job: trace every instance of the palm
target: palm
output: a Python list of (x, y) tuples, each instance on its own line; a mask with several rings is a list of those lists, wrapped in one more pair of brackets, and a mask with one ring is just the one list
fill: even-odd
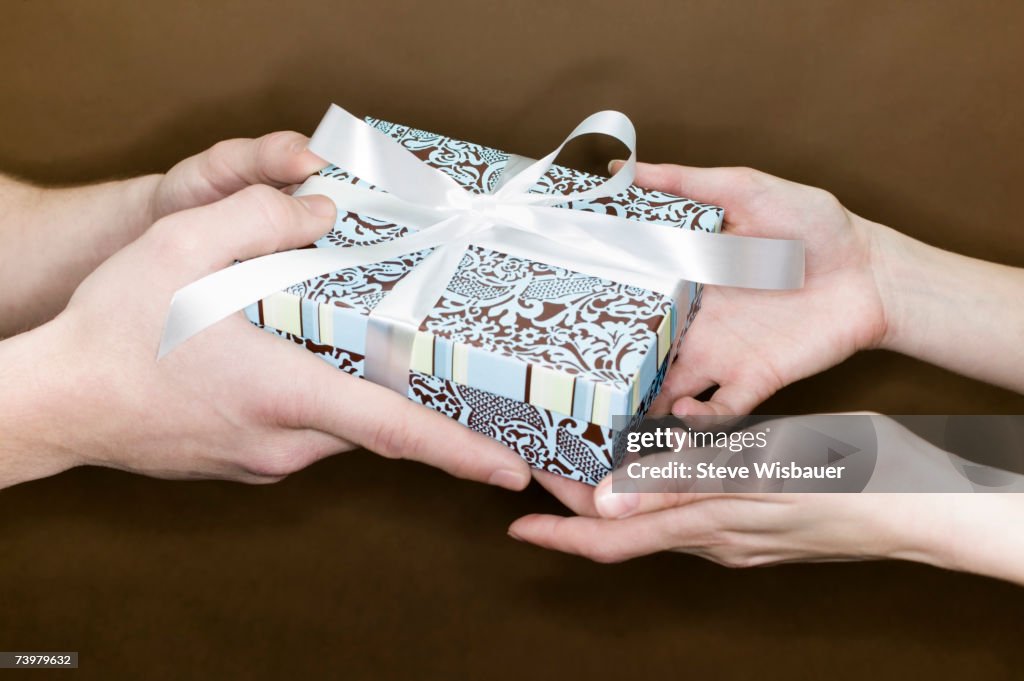
[[(834, 365), (859, 350), (876, 344), (884, 331), (884, 314), (871, 267), (871, 244), (862, 219), (849, 213), (829, 193), (744, 169), (685, 169), (662, 166), (638, 173), (638, 182), (717, 203), (726, 207), (726, 231), (741, 235), (804, 240), (807, 256), (805, 286), (800, 290), (782, 292), (713, 287), (705, 288), (702, 309), (689, 330), (651, 413), (662, 414), (672, 410), (678, 414), (744, 414), (783, 386)], [(708, 403), (701, 403), (693, 398), (716, 384), (719, 388)]]

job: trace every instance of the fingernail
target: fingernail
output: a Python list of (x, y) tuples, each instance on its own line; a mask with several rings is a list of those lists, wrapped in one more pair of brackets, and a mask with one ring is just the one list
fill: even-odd
[(498, 486), (515, 491), (523, 489), (529, 483), (529, 476), (519, 471), (503, 469), (494, 472), (489, 479), (490, 484)]
[(623, 518), (631, 514), (638, 507), (640, 499), (637, 493), (614, 493), (610, 485), (598, 490), (595, 501), (598, 510), (602, 516), (610, 518)]
[(613, 175), (618, 169), (624, 162), (623, 160), (611, 160), (608, 165), (608, 172)]
[(296, 156), (301, 158), (302, 167), (307, 175), (314, 173), (330, 165), (327, 161), (323, 160), (309, 149), (309, 139), (303, 136), (300, 141), (295, 143), (292, 147), (292, 153)]
[(507, 532), (508, 536), (515, 540), (520, 542), (524, 541), (522, 538), (510, 530), (510, 531)]
[(326, 218), (336, 216), (336, 207), (332, 200), (323, 195), (314, 194), (297, 197), (300, 202), (305, 206), (310, 213), (317, 217)]

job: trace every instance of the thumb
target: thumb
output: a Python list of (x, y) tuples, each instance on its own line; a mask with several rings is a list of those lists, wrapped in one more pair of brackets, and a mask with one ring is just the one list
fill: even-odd
[(619, 519), (686, 505), (710, 498), (724, 496), (722, 493), (697, 493), (682, 490), (691, 485), (693, 481), (658, 480), (659, 488), (672, 488), (678, 486), (680, 491), (649, 492), (614, 490), (613, 485), (614, 474), (606, 477), (594, 490), (594, 506), (602, 518)]
[(677, 400), (672, 404), (671, 413), (675, 416), (682, 418), (689, 416), (714, 416), (727, 417), (748, 415), (751, 410), (770, 396), (772, 391), (760, 390), (752, 386), (736, 383), (729, 383), (718, 388), (705, 403), (687, 395)]
[(173, 268), (173, 278), (183, 284), (230, 265), (235, 261), (310, 245), (334, 226), (336, 211), (333, 201), (324, 196), (310, 195), (295, 199), (265, 185), (254, 185), (212, 204), (175, 213), (160, 220), (140, 239), (139, 244), (154, 252), (158, 262), (163, 262)]
[(437, 467), (457, 477), (485, 482), (513, 490), (522, 490), (530, 481), (530, 467), (521, 457), (492, 438), (474, 431), (445, 415), (413, 402), (405, 396), (333, 368), (311, 353), (292, 353), (288, 372), (295, 386), (303, 386), (293, 397), (296, 406), (293, 427), (311, 428), (363, 447), (387, 458), (410, 459)]
[(251, 185), (262, 184), (278, 187), (299, 183), (328, 164), (307, 149), (308, 138), (296, 132), (282, 131), (268, 134), (256, 139), (230, 139), (219, 142), (210, 148), (180, 162), (168, 171), (162, 183), (155, 208), (158, 217), (189, 208), (211, 203)]

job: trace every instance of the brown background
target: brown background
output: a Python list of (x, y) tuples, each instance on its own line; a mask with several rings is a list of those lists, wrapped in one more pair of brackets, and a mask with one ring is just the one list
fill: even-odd
[[(222, 138), (289, 128), (310, 132), (331, 100), (347, 108), (532, 155), (544, 153), (583, 115), (608, 106), (626, 111), (638, 125), (641, 158), (704, 165), (745, 164), (832, 190), (855, 211), (947, 248), (1006, 263), (1024, 265), (1019, 206), (1024, 175), (1024, 93), (1021, 88), (1023, 7), (1015, 2), (437, 2), (3, 2), (0, 168), (42, 182), (76, 182), (160, 170)], [(607, 567), (517, 544), (504, 535), (506, 524), (522, 513), (559, 508), (537, 489), (517, 495), (453, 480), (426, 468), (358, 453), (328, 460), (273, 487), (163, 482), (105, 470), (82, 470), (0, 492), (0, 649), (79, 650), (87, 678), (279, 678), (292, 671), (356, 678), (676, 677), (857, 677), (1012, 678), (1019, 652), (1024, 590), (991, 581), (907, 564), (842, 564), (731, 571), (689, 557), (665, 555)], [(873, 352), (787, 389), (763, 408), (772, 413), (865, 409), (904, 413), (1024, 413), (1024, 399), (897, 356)], [(597, 148), (578, 153), (577, 163), (598, 169)]]

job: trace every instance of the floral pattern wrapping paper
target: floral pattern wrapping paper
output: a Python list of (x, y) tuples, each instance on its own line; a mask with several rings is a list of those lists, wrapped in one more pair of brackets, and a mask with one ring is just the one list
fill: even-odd
[[(615, 430), (612, 416), (627, 416), (631, 427), (640, 421), (656, 396), (679, 339), (699, 308), (700, 286), (692, 283), (688, 289), (688, 309), (676, 310), (674, 302), (661, 294), (471, 245), (446, 290), (419, 328), (413, 352), (408, 397), (512, 448), (533, 466), (594, 485), (611, 470), (621, 455), (625, 429)], [(343, 371), (362, 377), (368, 315), (392, 287), (429, 254), (428, 250), (366, 267), (349, 268), (298, 284), (245, 310), (251, 321), (307, 348)], [(405, 126), (367, 118), (369, 123), (473, 192), (491, 191), (499, 183), (509, 156), (503, 152)], [(720, 231), (723, 209), (663, 193), (632, 187), (616, 197), (567, 204), (571, 209), (597, 211), (681, 229)], [(404, 235), (410, 228), (350, 213), (340, 213), (334, 229), (313, 246), (347, 246), (377, 243)], [(590, 189), (602, 178), (555, 165), (532, 191), (562, 194)], [(341, 182), (370, 186), (332, 166), (318, 173)]]

